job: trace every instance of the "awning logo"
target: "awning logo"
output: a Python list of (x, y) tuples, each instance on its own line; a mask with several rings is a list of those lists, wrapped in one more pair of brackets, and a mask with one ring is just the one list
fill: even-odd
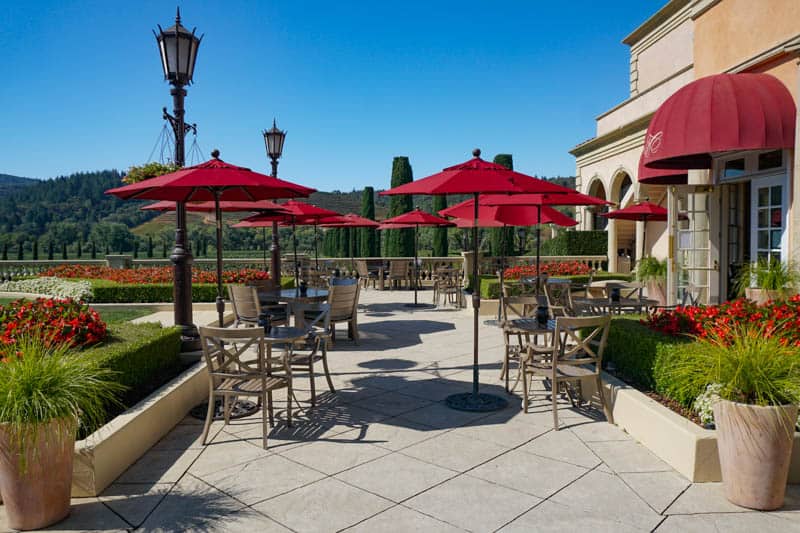
[(653, 134), (648, 134), (645, 144), (644, 151), (644, 156), (649, 157), (657, 153), (661, 146), (663, 138), (663, 130)]

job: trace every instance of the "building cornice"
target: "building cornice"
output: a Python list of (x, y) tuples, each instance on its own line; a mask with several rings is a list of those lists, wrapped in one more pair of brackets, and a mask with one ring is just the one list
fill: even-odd
[(722, 0), (694, 0), (694, 4), (692, 6), (692, 18), (693, 20), (699, 17), (720, 2)]
[(689, 4), (690, 0), (670, 0), (667, 4), (637, 28), (622, 41), (622, 43), (631, 46), (635, 45), (639, 41), (661, 25), (682, 8)]
[(736, 73), (745, 72), (765, 63), (771, 62), (783, 55), (800, 55), (800, 34), (799, 34), (773, 47), (763, 51), (757, 55), (745, 61), (726, 69), (725, 73)]
[(614, 142), (648, 127), (650, 121), (654, 113), (649, 113), (601, 136), (592, 138), (579, 144), (568, 152), (576, 158), (595, 150), (596, 150), (607, 144)]
[(654, 90), (659, 88), (666, 83), (690, 70), (694, 67), (693, 63), (684, 67), (660, 81), (655, 85), (652, 86), (632, 97), (627, 99), (610, 109), (595, 117), (595, 121), (600, 120), (628, 104), (646, 95)]

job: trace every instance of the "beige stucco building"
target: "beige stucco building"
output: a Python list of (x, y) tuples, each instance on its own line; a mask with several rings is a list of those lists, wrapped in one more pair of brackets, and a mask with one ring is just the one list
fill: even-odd
[(800, 189), (792, 183), (800, 164), (796, 144), (781, 149), (732, 151), (712, 154), (713, 166), (707, 170), (692, 170), (675, 184), (640, 183), (640, 161), (650, 120), (661, 105), (678, 90), (705, 76), (726, 73), (767, 73), (781, 80), (797, 103), (800, 92), (800, 0), (672, 0), (623, 40), (630, 49), (630, 98), (596, 117), (596, 135), (569, 151), (576, 157), (576, 187), (582, 192), (607, 199), (621, 207), (646, 199), (670, 209), (670, 222), (647, 222), (646, 242), (642, 243), (643, 222), (607, 220), (591, 209), (583, 209), (579, 219), (582, 229), (608, 229), (609, 270), (623, 270), (627, 262), (621, 257), (641, 255), (642, 245), (646, 254), (669, 260), (668, 300), (672, 303), (694, 299), (702, 303), (715, 303), (729, 298), (737, 266), (760, 257), (800, 260)]

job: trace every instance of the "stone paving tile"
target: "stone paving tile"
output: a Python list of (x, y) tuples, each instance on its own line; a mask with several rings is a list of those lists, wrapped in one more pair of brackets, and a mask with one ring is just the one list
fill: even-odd
[(519, 449), (523, 451), (544, 457), (561, 461), (586, 468), (593, 468), (602, 462), (579, 438), (569, 431), (561, 430), (547, 432)]
[(324, 532), (337, 531), (358, 523), (392, 506), (393, 502), (349, 485), (333, 478), (327, 478), (258, 504), (254, 508), (293, 530), (299, 532)]
[(592, 442), (627, 441), (633, 440), (631, 436), (618, 427), (607, 422), (602, 422), (588, 421), (576, 424), (570, 424), (569, 429), (585, 443)]
[(521, 445), (550, 431), (552, 427), (548, 424), (543, 424), (535, 418), (526, 416), (519, 411), (511, 409), (475, 421), (465, 426), (452, 430), (456, 434), (471, 438), (473, 438), (511, 448)]
[(130, 524), (137, 527), (142, 524), (147, 517), (173, 487), (172, 483), (143, 483), (131, 484), (115, 483), (110, 486), (99, 496), (99, 500)]
[(669, 516), (655, 531), (659, 533), (705, 533), (711, 531), (730, 533), (787, 533), (800, 532), (800, 521), (793, 517), (787, 519), (777, 513), (741, 512), (743, 513), (729, 513), (682, 515)]
[(584, 531), (594, 533), (639, 533), (645, 530), (623, 523), (612, 520), (600, 513), (578, 509), (555, 503), (549, 500), (543, 502), (499, 530), (502, 533), (514, 533), (545, 532), (562, 533), (566, 531)]
[(589, 471), (585, 468), (542, 457), (535, 456), (518, 450), (514, 450), (490, 461), (470, 471), (468, 475), (472, 476), (542, 498), (547, 498), (557, 491), (568, 485)]
[(190, 466), (204, 450), (198, 449), (190, 449), (185, 451), (177, 450), (166, 451), (154, 450), (149, 451), (123, 473), (115, 482), (121, 483), (172, 483), (177, 482)]
[(672, 469), (669, 465), (661, 460), (646, 448), (634, 440), (628, 441), (618, 441), (588, 442), (587, 445), (612, 469), (617, 473), (671, 471)]
[(210, 474), (199, 476), (205, 482), (244, 503), (250, 505), (287, 492), (325, 477), (325, 475), (276, 454), (268, 456)]
[(303, 446), (295, 447), (280, 454), (286, 458), (329, 475), (335, 474), (390, 453), (390, 451), (367, 443), (359, 442), (347, 442), (315, 441)]
[(408, 421), (401, 418), (390, 418), (380, 422), (371, 424), (346, 432), (337, 435), (336, 440), (349, 439), (353, 441), (366, 442), (393, 451), (397, 451), (425, 440), (433, 438), (449, 430), (437, 429)]
[(370, 397), (352, 405), (374, 411), (390, 416), (394, 416), (431, 405), (430, 401), (423, 399), (409, 396), (395, 392), (386, 392), (386, 393)]
[(243, 441), (236, 441), (213, 443), (205, 447), (201, 454), (194, 463), (190, 466), (188, 471), (193, 474), (202, 475), (210, 474), (239, 464), (243, 464), (256, 459), (266, 456), (274, 452), (263, 449), (260, 445), (256, 445)]
[(728, 501), (725, 497), (723, 491), (722, 483), (703, 483), (701, 484), (693, 484), (671, 505), (666, 509), (665, 514), (687, 514), (710, 513), (738, 513), (747, 512), (748, 509), (738, 506)]
[(488, 416), (486, 413), (476, 413), (461, 411), (456, 411), (441, 404), (436, 403), (426, 407), (401, 415), (400, 418), (428, 426), (434, 427), (440, 429), (450, 429), (462, 426), (479, 419)]
[(467, 392), (471, 389), (471, 385), (463, 382), (451, 382), (446, 379), (432, 378), (428, 380), (422, 380), (411, 383), (397, 390), (396, 392), (436, 402), (442, 401), (448, 396), (452, 394)]
[(419, 459), (423, 461), (459, 472), (463, 472), (479, 465), (509, 450), (509, 448), (495, 444), (455, 434), (451, 431), (434, 438), (422, 442), (404, 449), (400, 453)]
[(448, 479), (456, 475), (452, 470), (448, 470), (398, 453), (393, 453), (336, 475), (336, 478), (363, 489), (396, 502), (400, 502)]
[(464, 530), (420, 513), (401, 505), (397, 505), (373, 517), (345, 530), (348, 533), (397, 533), (420, 532), (455, 533), (462, 533)]
[[(71, 499), (71, 509), (70, 514), (65, 520), (46, 529), (44, 531), (70, 533), (78, 531), (105, 531), (114, 533), (127, 531), (130, 526), (96, 498)], [(11, 533), (16, 531), (8, 528), (4, 505), (0, 504), (0, 533)]]
[[(202, 420), (200, 424), (179, 424), (171, 431), (150, 449), (155, 450), (168, 450), (172, 451), (177, 450), (181, 451), (189, 449), (203, 449), (202, 438), (203, 427)], [(211, 426), (208, 437), (210, 442), (224, 426), (220, 422), (214, 422)]]
[(663, 472), (629, 473), (619, 474), (623, 481), (658, 513), (662, 513), (691, 484), (688, 480), (673, 470)]
[(589, 512), (593, 512), (610, 520), (624, 523), (637, 528), (651, 530), (664, 518), (656, 513), (643, 501), (618, 477), (593, 470), (551, 497), (551, 501), (573, 508)]
[(235, 513), (239, 516), (246, 516), (254, 512), (240, 503), (198, 479), (191, 476), (184, 476), (163, 499), (142, 525), (142, 530), (150, 532), (162, 532), (196, 530), (214, 530), (218, 524), (224, 523), (231, 514)]
[(405, 502), (405, 505), (433, 517), (469, 531), (493, 531), (529, 509), (542, 500), (480, 479), (467, 476), (459, 476), (444, 483)]

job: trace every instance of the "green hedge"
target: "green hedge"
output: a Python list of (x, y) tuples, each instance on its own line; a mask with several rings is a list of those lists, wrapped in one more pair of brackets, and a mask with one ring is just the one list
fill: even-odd
[[(107, 366), (117, 373), (116, 380), (127, 388), (117, 397), (122, 405), (108, 406), (106, 422), (110, 420), (125, 409), (133, 405), (181, 372), (184, 367), (179, 356), (180, 350), (180, 332), (178, 328), (163, 328), (157, 323), (134, 324), (129, 322), (109, 323), (109, 338), (100, 345), (87, 349), (84, 353), (97, 352), (105, 358)], [(97, 428), (82, 428), (83, 437)]]
[(605, 230), (580, 231), (575, 230), (561, 232), (557, 236), (542, 243), (542, 255), (607, 255), (608, 235)]
[[(93, 294), (92, 303), (156, 303), (171, 302), (173, 298), (173, 283), (140, 285), (134, 284), (120, 284), (104, 280), (91, 280)], [(214, 302), (217, 294), (216, 284), (192, 284), (192, 302)], [(282, 288), (291, 288), (295, 285), (293, 277), (283, 276), (281, 282)]]
[[(481, 278), (481, 297), (485, 299), (495, 299), (499, 298), (500, 290), (498, 276), (484, 275)], [(632, 275), (603, 272), (596, 272), (593, 277), (593, 281), (611, 280), (610, 279), (629, 281), (632, 279)], [(569, 279), (574, 285), (586, 284), (589, 279), (589, 275), (575, 275), (571, 276), (553, 276), (562, 279)], [(506, 283), (516, 284), (518, 281), (507, 281)]]
[(623, 380), (641, 390), (651, 390), (679, 401), (685, 405), (690, 404), (693, 399), (675, 397), (670, 382), (665, 376), (665, 372), (678, 350), (691, 349), (691, 339), (684, 337), (673, 337), (652, 330), (640, 322), (642, 316), (623, 316), (612, 319), (607, 345), (604, 355), (604, 366), (612, 363), (616, 374)]

